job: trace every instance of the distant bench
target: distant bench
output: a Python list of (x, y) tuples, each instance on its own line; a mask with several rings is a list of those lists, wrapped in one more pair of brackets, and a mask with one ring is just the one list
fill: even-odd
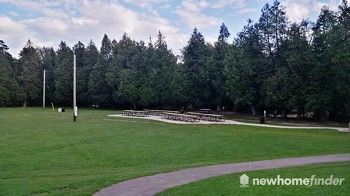
[(149, 115), (150, 114), (146, 111), (142, 111), (130, 110), (125, 110), (122, 112), (122, 116), (128, 116), (143, 117), (148, 117)]
[(165, 119), (177, 121), (182, 121), (195, 123), (193, 122), (199, 122), (200, 120), (197, 116), (181, 114), (177, 113), (164, 113), (162, 116), (163, 119)]
[(225, 120), (224, 116), (222, 115), (210, 114), (202, 113), (188, 112), (187, 114), (191, 115), (196, 116), (201, 120), (215, 122), (224, 122)]

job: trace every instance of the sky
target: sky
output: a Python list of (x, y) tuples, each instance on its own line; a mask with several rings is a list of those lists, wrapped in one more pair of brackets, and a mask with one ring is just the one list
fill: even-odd
[[(4, 40), (9, 47), (9, 52), (16, 58), (29, 38), (36, 47), (48, 46), (58, 48), (59, 43), (63, 40), (71, 47), (79, 41), (88, 44), (92, 39), (99, 48), (103, 35), (107, 34), (109, 38), (119, 40), (125, 32), (133, 39), (137, 41), (144, 40), (147, 44), (152, 36), (155, 41), (158, 31), (161, 31), (165, 36), (169, 48), (176, 54), (180, 54), (183, 47), (187, 44), (194, 27), (198, 28), (208, 42), (214, 42), (217, 38), (220, 25), (225, 22), (230, 32), (232, 41), (247, 22), (250, 17), (254, 22), (258, 20), (262, 7), (267, 3), (273, 4), (273, 0), (30, 0), (0, 0), (0, 40)], [(303, 19), (315, 21), (322, 7), (326, 6), (335, 11), (341, 0), (280, 0), (281, 4), (285, 7), (287, 16), (291, 22), (299, 22)]]

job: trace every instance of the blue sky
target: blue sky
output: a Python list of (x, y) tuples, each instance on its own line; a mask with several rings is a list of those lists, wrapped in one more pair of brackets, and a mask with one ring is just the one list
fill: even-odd
[[(0, 0), (0, 36), (10, 48), (10, 54), (17, 56), (28, 39), (32, 40), (36, 46), (51, 46), (56, 49), (62, 39), (72, 46), (79, 41), (87, 44), (91, 38), (99, 48), (102, 37), (105, 33), (112, 39), (119, 40), (124, 32), (128, 34), (137, 41), (142, 40), (148, 42), (150, 36), (155, 38), (158, 31), (162, 31), (170, 48), (177, 54), (186, 44), (194, 27), (198, 28), (203, 34), (208, 42), (214, 42), (217, 38), (220, 24), (224, 22), (231, 33), (231, 41), (246, 23), (249, 17), (255, 22), (260, 15), (260, 11), (264, 4), (274, 2), (265, 0), (93, 0), (38, 0), (34, 1), (22, 0)], [(335, 11), (341, 0), (280, 0), (285, 8), (291, 22), (298, 22), (304, 19), (316, 20), (322, 6), (327, 6)]]

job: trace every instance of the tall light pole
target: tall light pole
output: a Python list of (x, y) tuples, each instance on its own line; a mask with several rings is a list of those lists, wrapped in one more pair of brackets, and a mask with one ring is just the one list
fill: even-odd
[(73, 62), (74, 60), (73, 65), (73, 121), (76, 122), (76, 118), (77, 118), (78, 111), (76, 103), (76, 56), (74, 51), (73, 53)]
[(43, 75), (43, 109), (45, 109), (45, 104), (46, 106), (45, 101), (45, 94), (46, 90), (45, 92), (46, 88), (45, 90), (46, 84), (45, 86), (46, 80), (46, 71), (44, 68)]

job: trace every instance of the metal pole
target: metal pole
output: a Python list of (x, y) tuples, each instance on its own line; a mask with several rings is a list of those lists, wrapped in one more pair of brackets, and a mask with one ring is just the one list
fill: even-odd
[(46, 71), (44, 68), (43, 75), (43, 109), (45, 109), (45, 104), (46, 106), (45, 101), (45, 97), (46, 99), (45, 95), (46, 91), (45, 92), (46, 88), (45, 90), (46, 84), (45, 86), (46, 80)]
[(74, 52), (73, 59), (74, 60), (73, 67), (73, 121), (76, 122), (77, 114), (78, 110), (77, 112), (76, 97), (76, 56)]

